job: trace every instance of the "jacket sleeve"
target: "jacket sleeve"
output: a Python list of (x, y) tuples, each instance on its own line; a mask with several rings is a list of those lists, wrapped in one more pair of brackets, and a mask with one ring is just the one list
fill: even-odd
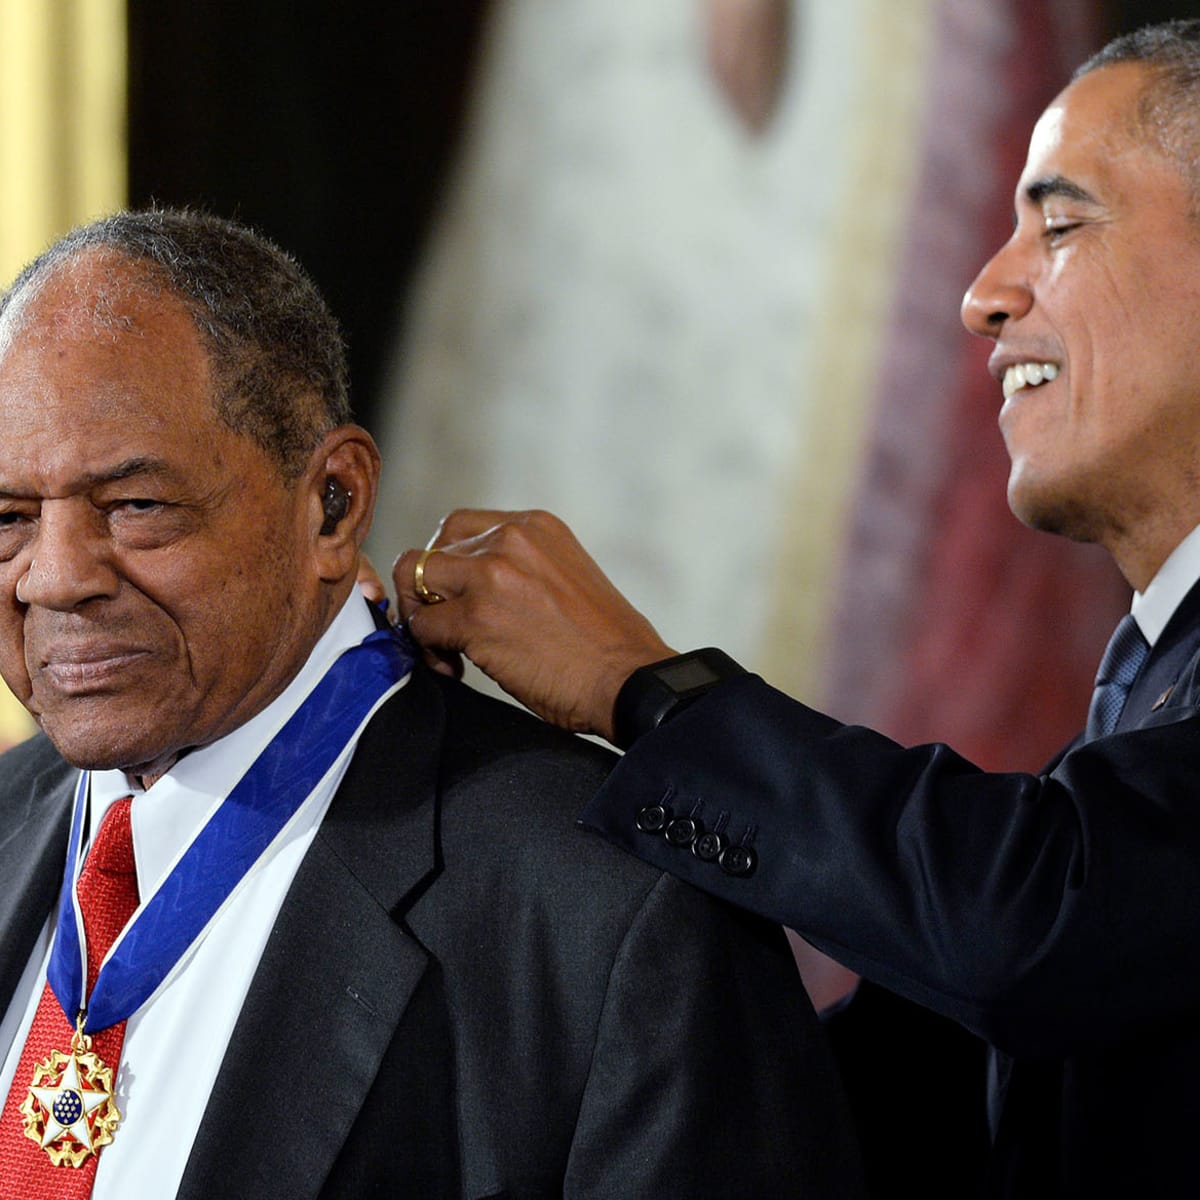
[[(725, 683), (632, 748), (583, 815), (583, 823), (654, 864), (714, 894), (794, 928), (824, 951), (872, 980), (953, 1019), (1011, 1053), (1060, 1055), (1112, 1041), (1193, 1010), (1200, 1001), (1200, 763), (1200, 712), (1186, 704), (1164, 711), (1148, 726), (1093, 742), (1066, 754), (1048, 775), (984, 773), (942, 744), (905, 748), (865, 728), (843, 725), (779, 693), (752, 675)], [(639, 810), (660, 802), (753, 849), (754, 872), (738, 877), (637, 827)]]
[(632, 922), (612, 966), (562, 1191), (567, 1200), (608, 1198), (781, 1197), (853, 1198), (862, 1195), (860, 1168), (841, 1089), (826, 1042), (802, 987), (781, 930), (663, 876), (650, 892)]

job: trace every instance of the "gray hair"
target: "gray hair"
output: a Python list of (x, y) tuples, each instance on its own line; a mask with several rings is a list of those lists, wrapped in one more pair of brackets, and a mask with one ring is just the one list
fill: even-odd
[(156, 209), (121, 213), (76, 228), (27, 265), (0, 299), (0, 328), (21, 324), (23, 309), (58, 270), (86, 253), (110, 251), (134, 269), (132, 282), (115, 275), (111, 291), (99, 298), (92, 317), (100, 325), (113, 325), (113, 300), (129, 290), (165, 291), (180, 300), (191, 315), (213, 368), (216, 414), (232, 431), (255, 440), (279, 465), (286, 478), (297, 478), (324, 434), (351, 419), (345, 348), (339, 326), (313, 282), (295, 260), (266, 238), (237, 223), (190, 210)]
[(1191, 184), (1194, 210), (1200, 214), (1200, 19), (1180, 19), (1147, 26), (1116, 37), (1080, 66), (1072, 77), (1077, 79), (1100, 68), (1125, 63), (1137, 64), (1147, 68), (1148, 76), (1139, 101), (1134, 132), (1153, 141), (1162, 152), (1172, 159)]

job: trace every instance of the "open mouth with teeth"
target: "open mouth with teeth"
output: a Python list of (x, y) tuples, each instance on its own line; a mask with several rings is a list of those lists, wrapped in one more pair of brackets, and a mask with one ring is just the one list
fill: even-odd
[(1055, 363), (1029, 363), (1011, 365), (1005, 370), (1002, 383), (1003, 395), (1006, 400), (1025, 388), (1030, 388), (1055, 379), (1060, 371)]

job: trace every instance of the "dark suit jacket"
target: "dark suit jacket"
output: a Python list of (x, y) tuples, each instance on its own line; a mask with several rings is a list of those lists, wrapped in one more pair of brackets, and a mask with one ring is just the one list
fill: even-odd
[[(1072, 748), (1043, 775), (983, 773), (942, 745), (902, 748), (870, 730), (842, 725), (746, 676), (725, 683), (633, 748), (585, 814), (585, 822), (651, 862), (727, 899), (795, 928), (829, 954), (878, 983), (969, 1028), (1015, 1059), (996, 1136), (991, 1191), (1016, 1198), (1193, 1196), (1200, 1187), (1200, 623), (1200, 589), (1193, 589), (1141, 670), (1115, 735)], [(739, 879), (635, 827), (637, 811), (664, 798), (677, 811), (697, 810), (709, 827), (723, 819), (733, 840), (748, 838), (759, 857), (755, 874)]]
[[(184, 1200), (287, 1197), (839, 1197), (857, 1194), (856, 1166), (828, 1053), (778, 932), (640, 864), (575, 826), (576, 813), (610, 768), (609, 754), (420, 669), (372, 721), (282, 908), (224, 1060), (178, 1194)], [(0, 841), (0, 1003), (5, 1005), (58, 889), (71, 773), (41, 738), (6, 755)], [(288, 1081), (287, 1099), (265, 1089), (270, 1078)]]

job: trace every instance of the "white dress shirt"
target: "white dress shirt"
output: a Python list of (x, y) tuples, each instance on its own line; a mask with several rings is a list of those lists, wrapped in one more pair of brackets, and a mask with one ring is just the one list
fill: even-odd
[(1200, 525), (1171, 552), (1143, 593), (1134, 593), (1131, 610), (1140, 630), (1151, 647), (1155, 645), (1169, 621), (1184, 598), (1200, 578)]
[[(356, 734), (317, 788), (242, 882), (163, 986), (128, 1020), (117, 1080), (117, 1105), (123, 1117), (112, 1142), (99, 1155), (93, 1200), (126, 1200), (130, 1197), (170, 1197), (176, 1192), (225, 1050), (280, 907), (347, 766), (357, 741)], [(318, 643), (300, 673), (273, 703), (231, 734), (184, 757), (145, 792), (120, 771), (92, 772), (89, 829), (93, 835), (110, 803), (133, 792), (131, 815), (139, 894), (147, 901), (220, 803), (343, 651), (359, 643), (375, 626), (357, 589)], [(54, 922), (51, 917), (0, 1027), (0, 1053), (6, 1055), (0, 1077), (0, 1098), (6, 1097), (44, 984)], [(286, 1064), (263, 1064), (265, 1082), (275, 1078), (287, 1088)]]

